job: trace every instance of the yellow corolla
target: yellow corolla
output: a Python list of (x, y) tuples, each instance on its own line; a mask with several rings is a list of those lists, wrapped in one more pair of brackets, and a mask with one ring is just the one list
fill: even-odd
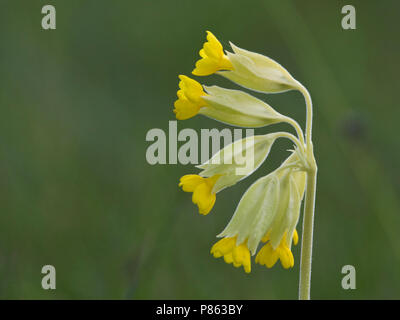
[(201, 59), (196, 62), (195, 69), (191, 72), (195, 75), (200, 76), (205, 76), (210, 75), (218, 71), (223, 70), (233, 70), (233, 66), (228, 57), (224, 54), (222, 45), (214, 35), (209, 31), (207, 31), (207, 42), (204, 43), (203, 47), (199, 52)]
[(180, 80), (179, 85), (180, 90), (177, 91), (178, 100), (175, 101), (174, 108), (173, 112), (175, 113), (178, 120), (183, 120), (188, 119), (194, 116), (199, 112), (200, 108), (205, 106), (207, 103), (201, 98), (207, 95), (204, 91), (202, 85), (196, 81), (188, 77), (183, 75), (179, 75)]
[(211, 253), (215, 258), (224, 257), (224, 261), (229, 264), (233, 264), (236, 268), (237, 267), (243, 266), (245, 272), (250, 274), (251, 270), (251, 265), (250, 252), (247, 246), (246, 241), (237, 246), (236, 242), (238, 237), (228, 237), (220, 240), (212, 246)]
[[(286, 232), (280, 243), (276, 249), (274, 249), (269, 241), (270, 240), (268, 236), (266, 236), (261, 240), (267, 243), (261, 248), (256, 257), (255, 262), (270, 268), (274, 266), (278, 259), (280, 259), (282, 266), (286, 269), (290, 268), (294, 266), (294, 258), (290, 248), (286, 240)], [(298, 235), (296, 230), (294, 230), (292, 241), (296, 246), (298, 242)]]
[(181, 177), (179, 185), (183, 191), (188, 192), (193, 192), (192, 202), (198, 206), (200, 214), (206, 215), (210, 212), (214, 205), (216, 200), (216, 194), (213, 190), (214, 185), (220, 176), (221, 175), (215, 175), (211, 177), (207, 178), (202, 177), (198, 175), (192, 174)]

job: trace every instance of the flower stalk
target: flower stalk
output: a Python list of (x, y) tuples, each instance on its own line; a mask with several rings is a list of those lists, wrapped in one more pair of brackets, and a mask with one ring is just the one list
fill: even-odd
[(307, 112), (306, 129), (306, 146), (307, 162), (309, 166), (307, 173), (307, 178), (304, 209), (303, 220), (303, 228), (301, 248), (300, 274), (299, 281), (299, 300), (310, 300), (311, 276), (312, 254), (313, 238), (314, 216), (316, 192), (317, 168), (313, 150), (312, 137), (312, 117), (313, 113), (311, 96), (306, 88), (301, 85), (299, 90), (304, 96), (306, 103)]
[(311, 167), (307, 173), (307, 179), (304, 210), (303, 221), (303, 227), (301, 249), (300, 274), (299, 285), (299, 300), (310, 300), (311, 275), (312, 254), (313, 238), (314, 212), (315, 208), (317, 168), (314, 157), (312, 154)]

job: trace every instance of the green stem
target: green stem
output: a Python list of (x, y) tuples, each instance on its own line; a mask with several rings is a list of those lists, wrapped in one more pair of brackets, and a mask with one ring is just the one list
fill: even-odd
[(300, 276), (299, 285), (299, 300), (310, 300), (311, 272), (312, 256), (313, 234), (314, 214), (316, 190), (317, 168), (314, 157), (312, 155), (311, 163), (312, 167), (307, 173), (307, 186), (306, 190), (303, 223), (302, 241), (301, 250)]
[[(308, 91), (304, 86), (299, 83), (299, 91), (303, 94), (306, 104), (307, 111), (306, 120), (306, 131), (305, 129), (306, 135), (306, 144), (311, 147), (312, 141), (312, 126), (313, 110), (311, 97)], [(311, 156), (311, 154), (308, 155)]]
[(288, 123), (289, 124), (296, 130), (297, 135), (300, 140), (301, 145), (304, 146), (305, 143), (304, 138), (303, 132), (301, 128), (297, 122), (293, 119), (289, 117), (284, 117), (284, 122)]
[(277, 132), (276, 135), (279, 138), (286, 138), (290, 140), (303, 152), (304, 152), (304, 144), (300, 144), (302, 143), (293, 135), (289, 133), (285, 132)]
[(314, 157), (312, 139), (312, 122), (313, 112), (311, 96), (306, 88), (298, 82), (299, 86), (298, 89), (303, 95), (305, 99), (307, 111), (306, 122), (306, 149), (307, 153), (306, 156), (308, 161), (309, 167), (307, 171), (307, 183), (304, 209), (301, 255), (299, 289), (299, 300), (306, 300), (310, 299), (311, 275), (312, 254), (313, 236), (314, 215), (316, 191), (317, 167)]

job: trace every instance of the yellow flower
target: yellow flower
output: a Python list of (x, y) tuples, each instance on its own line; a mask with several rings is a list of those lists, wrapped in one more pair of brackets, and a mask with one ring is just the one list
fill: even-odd
[(276, 112), (273, 108), (263, 101), (239, 90), (234, 90), (218, 87), (219, 86), (204, 87), (198, 82), (184, 75), (180, 75), (179, 89), (177, 93), (178, 98), (175, 102), (173, 112), (175, 113), (178, 120), (186, 120), (198, 114), (201, 114), (208, 117), (231, 125), (243, 127), (261, 127), (280, 122), (287, 121), (288, 118)]
[(280, 259), (283, 267), (286, 269), (294, 266), (294, 259), (291, 250), (291, 246), (292, 240), (296, 245), (298, 241), (298, 236), (296, 228), (300, 212), (300, 208), (305, 188), (305, 173), (302, 167), (297, 153), (293, 152), (291, 156), (277, 169), (268, 175), (256, 181), (245, 193), (240, 201), (236, 210), (231, 220), (227, 226), (217, 237), (235, 238), (238, 243), (245, 243), (251, 255), (256, 255), (257, 249), (260, 242), (266, 243), (257, 254), (255, 262), (270, 268)]
[(271, 133), (273, 134), (251, 136), (240, 140), (235, 141), (213, 155), (212, 158), (197, 167), (203, 170), (198, 174), (191, 174), (181, 177), (179, 185), (186, 192), (193, 192), (192, 202), (198, 205), (200, 214), (208, 214), (212, 208), (216, 200), (216, 193), (228, 187), (235, 185), (236, 183), (250, 175), (265, 161), (274, 142), (279, 136), (280, 133)]
[[(278, 259), (280, 259), (282, 266), (286, 269), (290, 268), (294, 266), (294, 260), (293, 255), (290, 249), (290, 244), (288, 245), (286, 240), (287, 236), (286, 232), (280, 243), (276, 249), (274, 249), (269, 241), (269, 236), (267, 235), (261, 240), (264, 242), (268, 242), (261, 249), (258, 253), (256, 257), (255, 262), (270, 268), (275, 265)], [(298, 235), (295, 229), (292, 240), (295, 245), (298, 243)]]
[(179, 185), (183, 191), (188, 192), (193, 192), (192, 202), (198, 206), (200, 214), (206, 215), (210, 212), (214, 205), (216, 200), (216, 194), (213, 190), (214, 185), (220, 176), (221, 175), (215, 175), (211, 177), (207, 178), (202, 177), (198, 175), (192, 174), (181, 177)]
[(178, 120), (183, 120), (188, 119), (194, 116), (199, 112), (200, 108), (205, 106), (207, 103), (201, 97), (207, 95), (203, 90), (203, 88), (200, 83), (188, 77), (183, 75), (179, 75), (180, 80), (179, 85), (180, 90), (177, 91), (178, 100), (175, 101), (174, 108), (173, 112), (175, 113)]
[(251, 273), (251, 267), (250, 252), (247, 246), (246, 241), (239, 245), (236, 244), (237, 237), (227, 237), (220, 240), (212, 246), (211, 253), (215, 258), (224, 257), (224, 261), (229, 264), (233, 264), (236, 268), (237, 267), (243, 266), (245, 273)]
[(218, 71), (223, 70), (233, 70), (233, 66), (228, 57), (224, 54), (222, 45), (214, 35), (209, 31), (207, 31), (207, 42), (205, 42), (203, 47), (199, 52), (201, 59), (196, 62), (196, 66), (192, 73), (198, 76), (205, 76), (210, 75)]

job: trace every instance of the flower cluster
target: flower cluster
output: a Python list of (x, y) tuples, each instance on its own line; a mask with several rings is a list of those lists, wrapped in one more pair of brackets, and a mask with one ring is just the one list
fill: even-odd
[[(197, 166), (202, 172), (183, 176), (178, 184), (184, 191), (193, 193), (191, 201), (198, 206), (199, 214), (206, 215), (213, 209), (218, 192), (233, 185), (252, 174), (267, 158), (271, 148), (277, 138), (289, 138), (294, 144), (294, 148), (288, 158), (275, 170), (252, 184), (242, 197), (231, 220), (223, 231), (218, 235), (221, 239), (212, 246), (211, 253), (215, 258), (223, 257), (224, 261), (237, 267), (243, 266), (245, 273), (251, 272), (251, 256), (256, 255), (255, 262), (270, 268), (279, 260), (284, 268), (291, 268), (295, 264), (290, 245), (299, 243), (296, 228), (299, 219), (300, 209), (306, 185), (306, 177), (309, 164), (308, 157), (310, 147), (305, 142), (303, 132), (296, 121), (279, 113), (265, 102), (243, 91), (223, 88), (216, 86), (203, 86), (195, 80), (184, 75), (180, 75), (179, 88), (173, 110), (178, 120), (185, 120), (200, 114), (233, 126), (252, 128), (258, 128), (285, 121), (295, 128), (298, 137), (286, 132), (277, 132), (264, 135), (258, 135), (235, 141), (222, 149), (206, 162)], [(212, 33), (207, 30), (207, 39), (199, 53), (201, 58), (196, 62), (195, 69), (191, 72), (196, 76), (207, 76), (215, 73), (251, 90), (266, 93), (276, 93), (292, 90), (303, 90), (302, 85), (290, 75), (288, 71), (275, 61), (263, 55), (248, 51), (231, 44), (232, 52), (224, 52), (222, 45)], [(243, 166), (243, 156), (250, 160), (251, 165)], [(264, 245), (256, 252), (260, 244)]]

